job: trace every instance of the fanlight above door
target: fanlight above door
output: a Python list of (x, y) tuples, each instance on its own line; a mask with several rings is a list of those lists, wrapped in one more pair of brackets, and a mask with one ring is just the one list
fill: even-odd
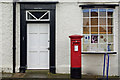
[(26, 11), (26, 21), (50, 21), (50, 11), (46, 10), (28, 10), (30, 11)]

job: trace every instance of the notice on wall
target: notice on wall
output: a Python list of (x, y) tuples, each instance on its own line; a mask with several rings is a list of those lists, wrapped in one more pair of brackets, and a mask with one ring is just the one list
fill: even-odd
[(74, 47), (74, 51), (78, 51), (78, 45), (75, 45)]
[(91, 43), (98, 43), (98, 35), (91, 35)]

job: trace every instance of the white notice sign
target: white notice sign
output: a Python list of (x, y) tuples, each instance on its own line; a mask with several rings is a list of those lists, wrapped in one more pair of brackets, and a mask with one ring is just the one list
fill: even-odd
[(78, 51), (78, 45), (75, 45), (74, 47), (74, 51)]

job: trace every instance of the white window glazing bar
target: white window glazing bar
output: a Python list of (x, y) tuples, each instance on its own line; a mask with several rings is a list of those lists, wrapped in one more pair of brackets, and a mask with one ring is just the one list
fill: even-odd
[(98, 8), (98, 41), (97, 45), (98, 47), (97, 51), (99, 51), (99, 48), (100, 44), (99, 46), (100, 41), (99, 43), (100, 39), (100, 36), (99, 31), (100, 25), (99, 20), (100, 22), (100, 13)]
[(89, 31), (90, 40), (90, 44), (89, 42), (90, 46), (89, 47), (91, 52), (91, 38), (92, 40), (91, 33), (91, 9), (89, 9), (89, 17), (90, 15), (89, 20), (89, 25), (90, 33)]
[(107, 42), (107, 46), (106, 47), (108, 52), (108, 14), (107, 10), (109, 9), (106, 9), (106, 32)]
[(39, 19), (42, 19), (45, 15), (49, 14), (49, 11), (46, 12), (46, 13), (42, 15)]
[[(113, 35), (113, 39), (115, 36), (114, 35), (114, 15), (111, 17), (108, 16), (108, 12), (107, 11), (109, 9), (105, 8), (103, 8), (107, 10), (106, 11), (106, 16), (102, 16), (100, 17), (100, 9), (102, 8), (99, 8), (98, 11), (98, 25), (97, 24), (98, 28), (98, 43), (91, 43), (91, 35), (95, 35), (93, 34), (91, 34), (91, 18), (97, 18), (97, 17), (92, 17), (91, 14), (91, 9), (89, 9), (89, 17), (84, 17), (83, 15), (83, 20), (85, 18), (89, 18), (89, 34), (84, 34), (82, 31), (83, 35), (89, 35), (90, 37), (90, 52), (94, 52), (95, 51), (91, 51), (91, 44), (98, 44), (98, 52), (113, 52), (115, 50), (114, 47), (114, 42), (116, 41), (113, 40), (113, 43), (108, 43), (108, 35)], [(101, 27), (106, 27), (106, 33), (104, 34), (100, 34), (100, 18), (106, 18), (105, 21), (106, 19), (106, 25), (101, 25)], [(106, 36), (107, 42), (103, 43), (100, 43), (100, 35), (102, 35)], [(105, 44), (106, 46), (106, 51), (99, 51), (99, 44)], [(108, 44), (113, 44), (113, 51), (108, 51)], [(113, 21), (112, 22), (113, 24), (112, 25), (108, 25), (108, 18), (112, 18)], [(112, 29), (112, 33), (110, 34), (108, 34), (108, 28), (109, 26), (113, 27), (110, 29)], [(84, 51), (82, 52), (86, 52), (88, 51)], [(84, 25), (83, 27), (85, 27)], [(113, 10), (114, 10), (114, 9), (113, 8)], [(113, 12), (114, 14), (114, 11)], [(95, 26), (94, 25), (94, 27), (95, 27)], [(82, 28), (82, 30), (83, 30), (83, 29)], [(83, 44), (84, 46), (84, 43)]]
[[(50, 11), (46, 10), (29, 10), (31, 11), (26, 11), (26, 20), (29, 21), (50, 21)], [(44, 12), (46, 13), (42, 15), (39, 19), (35, 17), (36, 16), (31, 13), (32, 12)], [(46, 15), (47, 15), (48, 13), (48, 19), (41, 19)], [(35, 19), (28, 19), (28, 15), (30, 15)]]
[(29, 14), (37, 20), (37, 19), (33, 14), (28, 11), (28, 15)]

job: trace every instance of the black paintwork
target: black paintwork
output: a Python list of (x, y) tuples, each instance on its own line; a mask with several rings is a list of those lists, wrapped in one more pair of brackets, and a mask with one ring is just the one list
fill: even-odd
[[(21, 18), (20, 16), (20, 72), (24, 73), (27, 68), (27, 23), (49, 23), (50, 25), (50, 61), (49, 59), (50, 63), (50, 72), (52, 73), (56, 73), (55, 60), (55, 15), (56, 3), (51, 3), (53, 4), (49, 3), (50, 4), (46, 3), (21, 3), (20, 6), (20, 12), (21, 10), (20, 14)], [(26, 21), (26, 10), (50, 10), (50, 21)]]
[(13, 73), (15, 73), (16, 61), (16, 2), (13, 2)]
[(115, 8), (115, 6), (120, 6), (116, 4), (88, 4), (86, 5), (82, 5), (78, 6), (83, 8), (81, 9), (92, 8)]
[(81, 67), (79, 68), (71, 68), (71, 78), (74, 78), (81, 79)]

